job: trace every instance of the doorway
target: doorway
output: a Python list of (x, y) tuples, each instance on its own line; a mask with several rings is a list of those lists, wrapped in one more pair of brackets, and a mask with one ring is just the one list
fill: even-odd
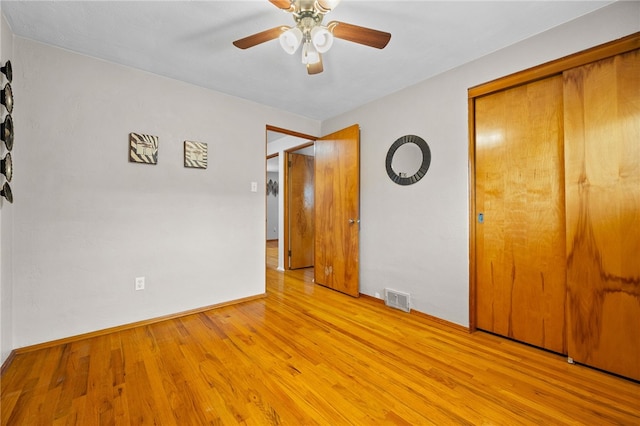
[(289, 257), (290, 236), (288, 215), (290, 191), (288, 183), (288, 157), (291, 152), (301, 152), (305, 154), (313, 153), (313, 146), (315, 137), (284, 129), (271, 126), (267, 126), (266, 133), (266, 159), (267, 163), (266, 190), (267, 223), (266, 236), (272, 251), (277, 246), (277, 258), (270, 260), (277, 262), (277, 270), (282, 271), (290, 268)]
[[(267, 126), (267, 156), (271, 156), (278, 151), (281, 182), (285, 183), (281, 191), (283, 195), (280, 206), (282, 220), (278, 248), (279, 256), (277, 269), (283, 271), (291, 268), (289, 252), (295, 239), (290, 237), (292, 219), (288, 213), (290, 205), (289, 197), (291, 182), (289, 178), (289, 160), (294, 156), (293, 152), (310, 146), (314, 146), (313, 175), (313, 195), (314, 205), (306, 221), (313, 220), (314, 231), (311, 245), (315, 282), (319, 284), (354, 297), (359, 297), (359, 253), (360, 213), (359, 200), (360, 176), (360, 128), (356, 124), (319, 138), (315, 138)], [(308, 138), (306, 143), (288, 148), (284, 142), (277, 142), (289, 136), (300, 138)]]

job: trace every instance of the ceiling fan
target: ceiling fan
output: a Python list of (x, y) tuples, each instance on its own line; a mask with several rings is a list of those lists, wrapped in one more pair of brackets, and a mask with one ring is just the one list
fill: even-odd
[(293, 27), (280, 26), (257, 33), (233, 42), (235, 46), (241, 49), (246, 49), (271, 40), (278, 38), (283, 49), (290, 54), (295, 53), (300, 45), (302, 45), (302, 63), (306, 65), (308, 74), (317, 74), (323, 71), (322, 54), (328, 51), (332, 46), (334, 37), (372, 47), (382, 49), (387, 45), (391, 37), (390, 33), (380, 31), (338, 21), (331, 21), (326, 26), (322, 24), (324, 16), (336, 7), (341, 0), (268, 0), (275, 6), (291, 14), (295, 22)]

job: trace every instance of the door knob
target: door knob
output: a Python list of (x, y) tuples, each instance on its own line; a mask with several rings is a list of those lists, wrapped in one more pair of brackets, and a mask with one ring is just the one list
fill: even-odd
[(349, 219), (349, 223), (352, 224), (356, 223), (360, 223), (360, 220), (358, 219)]

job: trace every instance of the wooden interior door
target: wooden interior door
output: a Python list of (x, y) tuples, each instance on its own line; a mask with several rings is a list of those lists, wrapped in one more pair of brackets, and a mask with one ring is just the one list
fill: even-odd
[(314, 157), (308, 155), (288, 153), (289, 181), (289, 240), (289, 265), (290, 269), (304, 268), (313, 266), (314, 254)]
[(565, 218), (564, 214), (562, 76), (560, 75), (477, 98), (475, 106), (476, 210), (477, 214), (476, 237), (477, 327), (495, 333), (557, 352), (566, 353), (565, 324), (566, 281), (565, 274)]
[(568, 354), (576, 361), (640, 380), (640, 49), (570, 70), (564, 73), (566, 163), (567, 267), (568, 299)]
[(359, 125), (354, 125), (315, 141), (315, 255), (314, 266), (315, 282), (355, 297), (359, 297), (359, 171), (360, 167), (359, 142)]

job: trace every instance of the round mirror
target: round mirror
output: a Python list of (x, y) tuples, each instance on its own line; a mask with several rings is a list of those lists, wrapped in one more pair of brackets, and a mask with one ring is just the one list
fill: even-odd
[(13, 197), (11, 189), (8, 183), (6, 181), (0, 191), (0, 195), (7, 199), (10, 203), (13, 203)]
[(386, 161), (386, 169), (389, 176), (392, 181), (400, 185), (410, 185), (416, 183), (426, 174), (429, 168), (431, 160), (431, 155), (429, 147), (424, 139), (414, 135), (405, 135), (395, 141), (390, 148), (387, 154)]
[(400, 146), (399, 146), (393, 156), (391, 166), (393, 171), (398, 175), (402, 177), (411, 176), (418, 172), (422, 164), (423, 155), (419, 146), (412, 143), (406, 143)]
[(6, 179), (10, 182), (12, 178), (12, 158), (10, 153), (7, 153), (5, 157), (5, 158), (0, 161), (0, 173), (4, 175), (5, 175)]
[(4, 88), (2, 92), (0, 94), (0, 101), (6, 108), (9, 114), (11, 114), (13, 109), (13, 98), (11, 86), (8, 82)]
[(0, 124), (0, 136), (2, 140), (5, 144), (7, 150), (11, 151), (13, 147), (13, 142), (14, 136), (12, 119), (11, 115), (6, 115), (4, 122)]
[(9, 82), (12, 82), (12, 66), (10, 61), (7, 61), (4, 66), (0, 68), (0, 72), (2, 72), (6, 77)]

